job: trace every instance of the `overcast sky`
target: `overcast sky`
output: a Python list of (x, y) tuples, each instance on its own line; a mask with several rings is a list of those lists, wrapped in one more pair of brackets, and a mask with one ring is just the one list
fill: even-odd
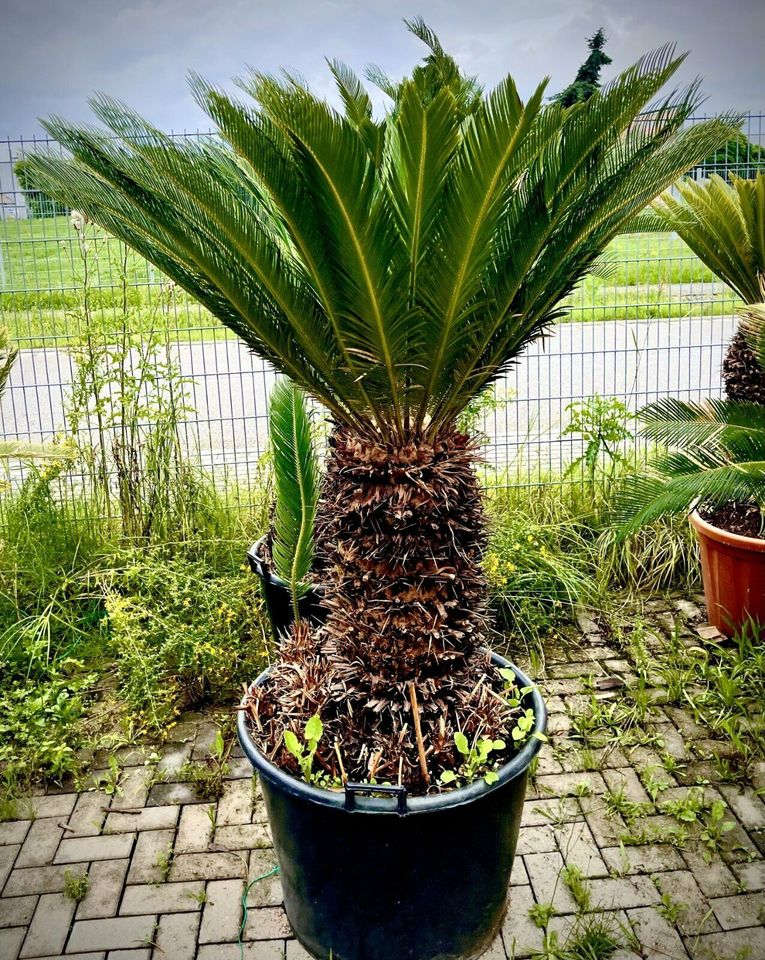
[(607, 51), (615, 62), (603, 73), (606, 80), (647, 50), (671, 40), (690, 52), (681, 80), (703, 76), (707, 112), (733, 108), (765, 113), (765, 2), (758, 0), (616, 0), (605, 2), (550, 0), (316, 0), (0, 0), (0, 137), (39, 133), (37, 117), (56, 113), (75, 120), (87, 117), (86, 98), (96, 89), (122, 98), (164, 129), (208, 127), (186, 88), (185, 75), (191, 67), (216, 83), (226, 83), (250, 64), (269, 72), (285, 65), (299, 71), (319, 93), (332, 94), (323, 56), (339, 58), (361, 72), (367, 63), (376, 62), (394, 77), (409, 71), (422, 52), (422, 45), (404, 30), (401, 18), (422, 14), (463, 67), (489, 85), (512, 71), (524, 96), (543, 75), (551, 75), (551, 93), (568, 84), (587, 52), (584, 39), (602, 25), (608, 36)]

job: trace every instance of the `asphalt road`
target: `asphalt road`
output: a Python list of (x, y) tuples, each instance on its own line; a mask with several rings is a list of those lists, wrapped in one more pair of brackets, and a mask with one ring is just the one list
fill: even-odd
[[(499, 466), (519, 456), (555, 467), (576, 449), (576, 441), (558, 439), (568, 420), (565, 405), (596, 393), (621, 397), (634, 409), (667, 392), (682, 397), (699, 397), (720, 393), (719, 371), (724, 348), (734, 329), (735, 319), (731, 317), (686, 320), (618, 321), (561, 325), (544, 341), (533, 346), (498, 385), (512, 401), (490, 414), (485, 430), (490, 437), (487, 458)], [(267, 398), (274, 379), (273, 372), (234, 340), (217, 340), (178, 345), (178, 358), (183, 376), (190, 378), (189, 401), (196, 412), (185, 426), (185, 442), (190, 453), (216, 469), (224, 465), (243, 477), (265, 449)], [(38, 440), (64, 429), (64, 400), (72, 378), (72, 362), (65, 350), (22, 350), (0, 409), (0, 435)]]

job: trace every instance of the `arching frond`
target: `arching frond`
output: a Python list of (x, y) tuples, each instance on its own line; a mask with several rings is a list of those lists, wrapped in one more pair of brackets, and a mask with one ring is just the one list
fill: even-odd
[(746, 303), (750, 304), (762, 299), (761, 280), (765, 273), (765, 173), (761, 172), (751, 181), (732, 176), (729, 184), (715, 174), (704, 184), (691, 180), (677, 185), (679, 197), (667, 192), (654, 203), (655, 214), (664, 224), (665, 229), (673, 230), (685, 241), (694, 253)]
[(219, 129), (219, 137), (195, 143), (168, 138), (120, 102), (98, 96), (92, 106), (107, 132), (54, 119), (46, 125), (70, 156), (30, 158), (47, 193), (79, 209), (154, 263), (278, 369), (327, 406), (336, 420), (358, 432), (403, 442), (447, 429), (467, 403), (498, 376), (563, 313), (562, 302), (586, 274), (596, 268), (605, 247), (618, 231), (640, 222), (648, 203), (732, 134), (736, 118), (723, 117), (684, 128), (684, 122), (698, 101), (695, 88), (655, 101), (681, 61), (669, 47), (645, 57), (585, 103), (567, 110), (543, 102), (544, 82), (524, 104), (510, 76), (484, 95), (475, 79), (464, 75), (425, 23), (415, 19), (407, 25), (429, 48), (425, 61), (400, 83), (387, 83), (395, 103), (381, 120), (374, 119), (371, 100), (358, 77), (342, 63), (330, 63), (343, 103), (343, 115), (312, 94), (302, 79), (288, 73), (275, 77), (253, 71), (239, 84), (254, 100), (243, 103), (192, 74), (191, 91)]

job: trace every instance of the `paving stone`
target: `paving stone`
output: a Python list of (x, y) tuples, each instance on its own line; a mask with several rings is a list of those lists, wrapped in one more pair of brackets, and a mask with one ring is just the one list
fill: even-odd
[(27, 931), (25, 927), (13, 927), (15, 928), (0, 929), (0, 956), (5, 960), (16, 960), (18, 953)]
[(251, 779), (253, 775), (253, 767), (249, 760), (245, 757), (238, 757), (232, 758), (230, 757), (227, 764), (227, 769), (223, 776), (224, 781), (233, 781), (245, 779)]
[(171, 882), (155, 885), (133, 885), (126, 887), (119, 909), (120, 916), (184, 912), (193, 912), (201, 909), (201, 897), (204, 892), (204, 880), (175, 883)]
[(513, 863), (511, 870), (510, 887), (517, 886), (530, 885), (530, 879), (522, 856), (516, 856)]
[(248, 940), (272, 940), (290, 937), (292, 932), (282, 907), (263, 907), (248, 912), (243, 939)]
[(635, 934), (647, 957), (655, 957), (672, 958), (672, 960), (683, 960), (688, 956), (681, 938), (673, 926), (653, 908), (645, 907), (626, 911)]
[(150, 960), (151, 948), (145, 948), (143, 949), (109, 951), (106, 960)]
[(86, 863), (27, 868), (13, 870), (3, 891), (3, 897), (11, 897), (49, 893), (55, 893), (63, 891), (65, 886), (65, 876), (66, 872), (81, 873), (88, 869)]
[(15, 820), (17, 821), (4, 822), (0, 823), (0, 846), (13, 845), (22, 845), (31, 824), (31, 820)]
[(507, 960), (507, 954), (500, 934), (495, 939), (486, 952), (482, 956), (482, 960)]
[(212, 825), (208, 813), (209, 805), (197, 804), (193, 804), (182, 807), (174, 848), (176, 854), (206, 851), (212, 835)]
[(136, 813), (108, 813), (103, 830), (104, 835), (174, 828), (177, 824), (181, 808), (174, 805), (147, 807)]
[(223, 787), (223, 792), (218, 802), (216, 823), (218, 827), (250, 823), (253, 809), (253, 792), (252, 778), (226, 782)]
[(541, 951), (543, 944), (543, 931), (534, 924), (529, 915), (529, 911), (534, 905), (535, 901), (530, 887), (514, 887), (510, 892), (507, 912), (502, 929), (502, 937), (505, 949), (509, 957), (521, 959), (529, 957)]
[(285, 956), (286, 960), (315, 960), (310, 953), (296, 940), (287, 940)]
[(606, 785), (603, 775), (598, 772), (586, 772), (582, 771), (555, 775), (541, 776), (536, 777), (535, 781), (539, 790), (539, 794), (542, 798), (551, 796), (558, 797), (583, 795), (584, 790), (589, 794), (602, 794), (606, 792)]
[(33, 812), (33, 819), (52, 818), (68, 818), (74, 807), (79, 794), (69, 793), (36, 797), (30, 800), (30, 806)]
[(748, 960), (755, 960), (765, 957), (765, 927), (760, 926), (753, 928), (746, 928), (705, 935), (690, 939), (688, 944), (693, 960), (737, 960), (742, 957)]
[(240, 956), (245, 960), (283, 960), (285, 947), (283, 939), (273, 941), (255, 941), (244, 943), (242, 953), (237, 943), (211, 944), (200, 946), (197, 956), (197, 960), (240, 960)]
[(103, 950), (143, 949), (144, 945), (151, 941), (156, 923), (156, 916), (133, 916), (75, 921), (67, 946), (67, 953), (73, 953)]
[(173, 744), (164, 751), (156, 766), (156, 770), (157, 774), (162, 775), (166, 781), (172, 781), (186, 763), (190, 758), (193, 744), (189, 742)]
[(650, 874), (663, 871), (680, 871), (685, 870), (686, 865), (679, 851), (666, 844), (643, 844), (634, 846), (608, 847), (602, 849), (601, 853), (610, 871), (614, 873), (643, 873)]
[(210, 755), (217, 736), (220, 729), (219, 725), (211, 721), (206, 721), (198, 725), (191, 755), (192, 759), (200, 760), (205, 759)]
[(702, 739), (708, 737), (708, 728), (694, 721), (691, 716), (685, 709), (672, 706), (666, 706), (664, 711), (670, 720), (687, 740)]
[(166, 855), (171, 851), (174, 838), (174, 831), (169, 829), (144, 832), (139, 834), (135, 845), (127, 878), (127, 884), (134, 884), (159, 883), (164, 879), (162, 867), (158, 863), (158, 858)]
[(19, 867), (44, 866), (53, 863), (55, 855), (65, 831), (58, 824), (57, 819), (42, 819), (32, 822), (15, 864)]
[(98, 792), (81, 793), (76, 802), (73, 812), (68, 821), (68, 826), (73, 829), (74, 833), (67, 832), (67, 836), (94, 836), (99, 834), (106, 815), (105, 809), (110, 803), (110, 797)]
[(734, 864), (730, 867), (745, 891), (756, 891), (765, 890), (765, 861), (760, 860), (738, 864)]
[(272, 851), (255, 850), (251, 853), (249, 865), (248, 884), (252, 883), (247, 901), (248, 908), (252, 908), (281, 905), (283, 900), (281, 880), (278, 873), (268, 876), (277, 865), (276, 857)]
[(204, 906), (199, 936), (199, 944), (237, 940), (242, 919), (241, 900), (244, 888), (244, 880), (220, 880), (207, 882), (207, 900)]
[(563, 882), (561, 875), (565, 862), (560, 852), (552, 853), (531, 854), (523, 858), (529, 876), (535, 899), (541, 903), (552, 903), (558, 913), (576, 913), (576, 905), (569, 891)]
[(197, 948), (197, 936), (200, 920), (199, 913), (179, 913), (161, 916), (155, 939), (157, 954), (169, 960), (194, 960)]
[(149, 790), (148, 805), (161, 806), (176, 804), (198, 803), (198, 798), (196, 792), (191, 784), (184, 782), (180, 783), (157, 783)]
[(558, 849), (554, 830), (551, 823), (538, 826), (525, 826), (520, 830), (516, 852), (516, 857), (534, 853), (552, 852)]
[(215, 843), (221, 846), (233, 850), (244, 850), (268, 848), (272, 846), (272, 842), (268, 828), (266, 824), (254, 823), (228, 826), (218, 828), (215, 832)]
[(125, 769), (120, 777), (118, 791), (111, 803), (111, 809), (124, 809), (144, 806), (148, 797), (150, 783), (153, 773), (149, 768), (141, 767)]
[(710, 907), (710, 902), (702, 892), (692, 874), (687, 871), (674, 871), (658, 874), (656, 881), (662, 894), (669, 896), (672, 902), (682, 906), (676, 925), (682, 935), (691, 937), (701, 933), (712, 933), (718, 931), (720, 927)]
[(623, 791), (626, 798), (632, 802), (650, 804), (650, 798), (642, 784), (635, 770), (629, 767), (624, 769), (609, 769), (603, 771), (603, 777), (611, 793), (615, 794)]
[(749, 893), (726, 897), (710, 899), (710, 904), (718, 921), (724, 930), (742, 928), (765, 924), (765, 893)]
[(583, 815), (580, 806), (574, 798), (565, 798), (561, 799), (528, 800), (524, 803), (522, 827), (531, 826), (547, 825), (554, 822), (581, 819)]
[(38, 900), (37, 896), (28, 895), (17, 897), (6, 897), (0, 898), (0, 928), (19, 926), (27, 926), (31, 921)]
[(55, 862), (59, 863), (119, 859), (129, 857), (132, 850), (135, 838), (131, 833), (107, 836), (74, 838), (62, 840), (56, 854)]
[(621, 838), (627, 831), (627, 827), (621, 815), (610, 811), (606, 806), (602, 797), (598, 796), (581, 798), (579, 802), (587, 823), (600, 844), (611, 845), (619, 844)]
[(87, 896), (78, 906), (76, 916), (78, 920), (85, 919), (108, 918), (116, 915), (129, 863), (128, 859), (97, 861), (92, 864), (88, 872), (90, 884)]
[(650, 878), (641, 874), (628, 877), (600, 879), (591, 880), (589, 884), (592, 904), (598, 909), (605, 910), (619, 908), (626, 909), (640, 907), (658, 903), (660, 899), (659, 893)]
[(19, 956), (23, 958), (52, 956), (63, 952), (76, 904), (61, 893), (45, 894), (40, 897)]
[(117, 749), (116, 755), (122, 767), (132, 767), (147, 766), (151, 765), (151, 759), (152, 755), (156, 758), (156, 754), (147, 748), (130, 745)]
[(243, 877), (247, 869), (246, 860), (234, 853), (224, 852), (220, 853), (207, 853), (185, 854), (173, 858), (170, 870), (169, 879), (173, 881), (230, 879)]
[(708, 897), (717, 897), (737, 894), (739, 888), (736, 878), (729, 867), (718, 857), (714, 857), (709, 863), (705, 858), (706, 850), (698, 844), (688, 844), (681, 852), (683, 858), (703, 893)]
[(575, 821), (554, 827), (559, 848), (567, 865), (577, 867), (585, 877), (591, 878), (608, 876), (609, 871), (601, 855), (589, 826), (583, 821)]
[(0, 891), (3, 891), (3, 887), (13, 868), (19, 852), (22, 848), (18, 845), (5, 845), (0, 848)]
[(746, 830), (765, 829), (765, 805), (751, 788), (741, 788), (732, 786), (720, 785), (719, 790), (727, 804)]

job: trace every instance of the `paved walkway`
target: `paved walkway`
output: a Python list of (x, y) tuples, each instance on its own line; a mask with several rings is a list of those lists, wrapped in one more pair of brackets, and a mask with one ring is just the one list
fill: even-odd
[[(765, 805), (753, 786), (716, 786), (709, 758), (726, 750), (682, 709), (663, 706), (661, 691), (649, 691), (649, 721), (633, 727), (630, 748), (615, 743), (582, 750), (583, 719), (593, 707), (624, 703), (622, 683), (634, 680), (633, 665), (585, 618), (580, 618), (582, 635), (566, 657), (548, 658), (545, 690), (551, 713), (551, 741), (544, 750), (526, 802), (506, 924), (487, 960), (530, 957), (556, 937), (559, 944), (606, 937), (619, 941), (616, 960), (764, 960), (765, 948)], [(269, 872), (275, 864), (263, 804), (245, 761), (234, 749), (218, 800), (201, 801), (192, 784), (181, 780), (193, 764), (205, 770), (217, 728), (202, 717), (179, 724), (159, 758), (146, 749), (121, 750), (117, 792), (51, 790), (30, 800), (25, 819), (0, 823), (0, 960), (65, 957), (76, 960), (238, 960), (244, 883)], [(293, 940), (282, 908), (279, 876), (271, 876), (251, 887), (241, 949), (244, 960), (302, 960), (309, 955)], [(714, 854), (693, 821), (683, 843), (668, 807), (691, 809), (701, 788), (707, 811), (716, 799), (724, 806), (724, 822)], [(690, 644), (706, 634), (693, 604), (682, 602), (651, 614), (668, 629), (680, 609), (687, 620), (679, 631)], [(76, 887), (84, 874), (90, 879), (86, 895)]]

